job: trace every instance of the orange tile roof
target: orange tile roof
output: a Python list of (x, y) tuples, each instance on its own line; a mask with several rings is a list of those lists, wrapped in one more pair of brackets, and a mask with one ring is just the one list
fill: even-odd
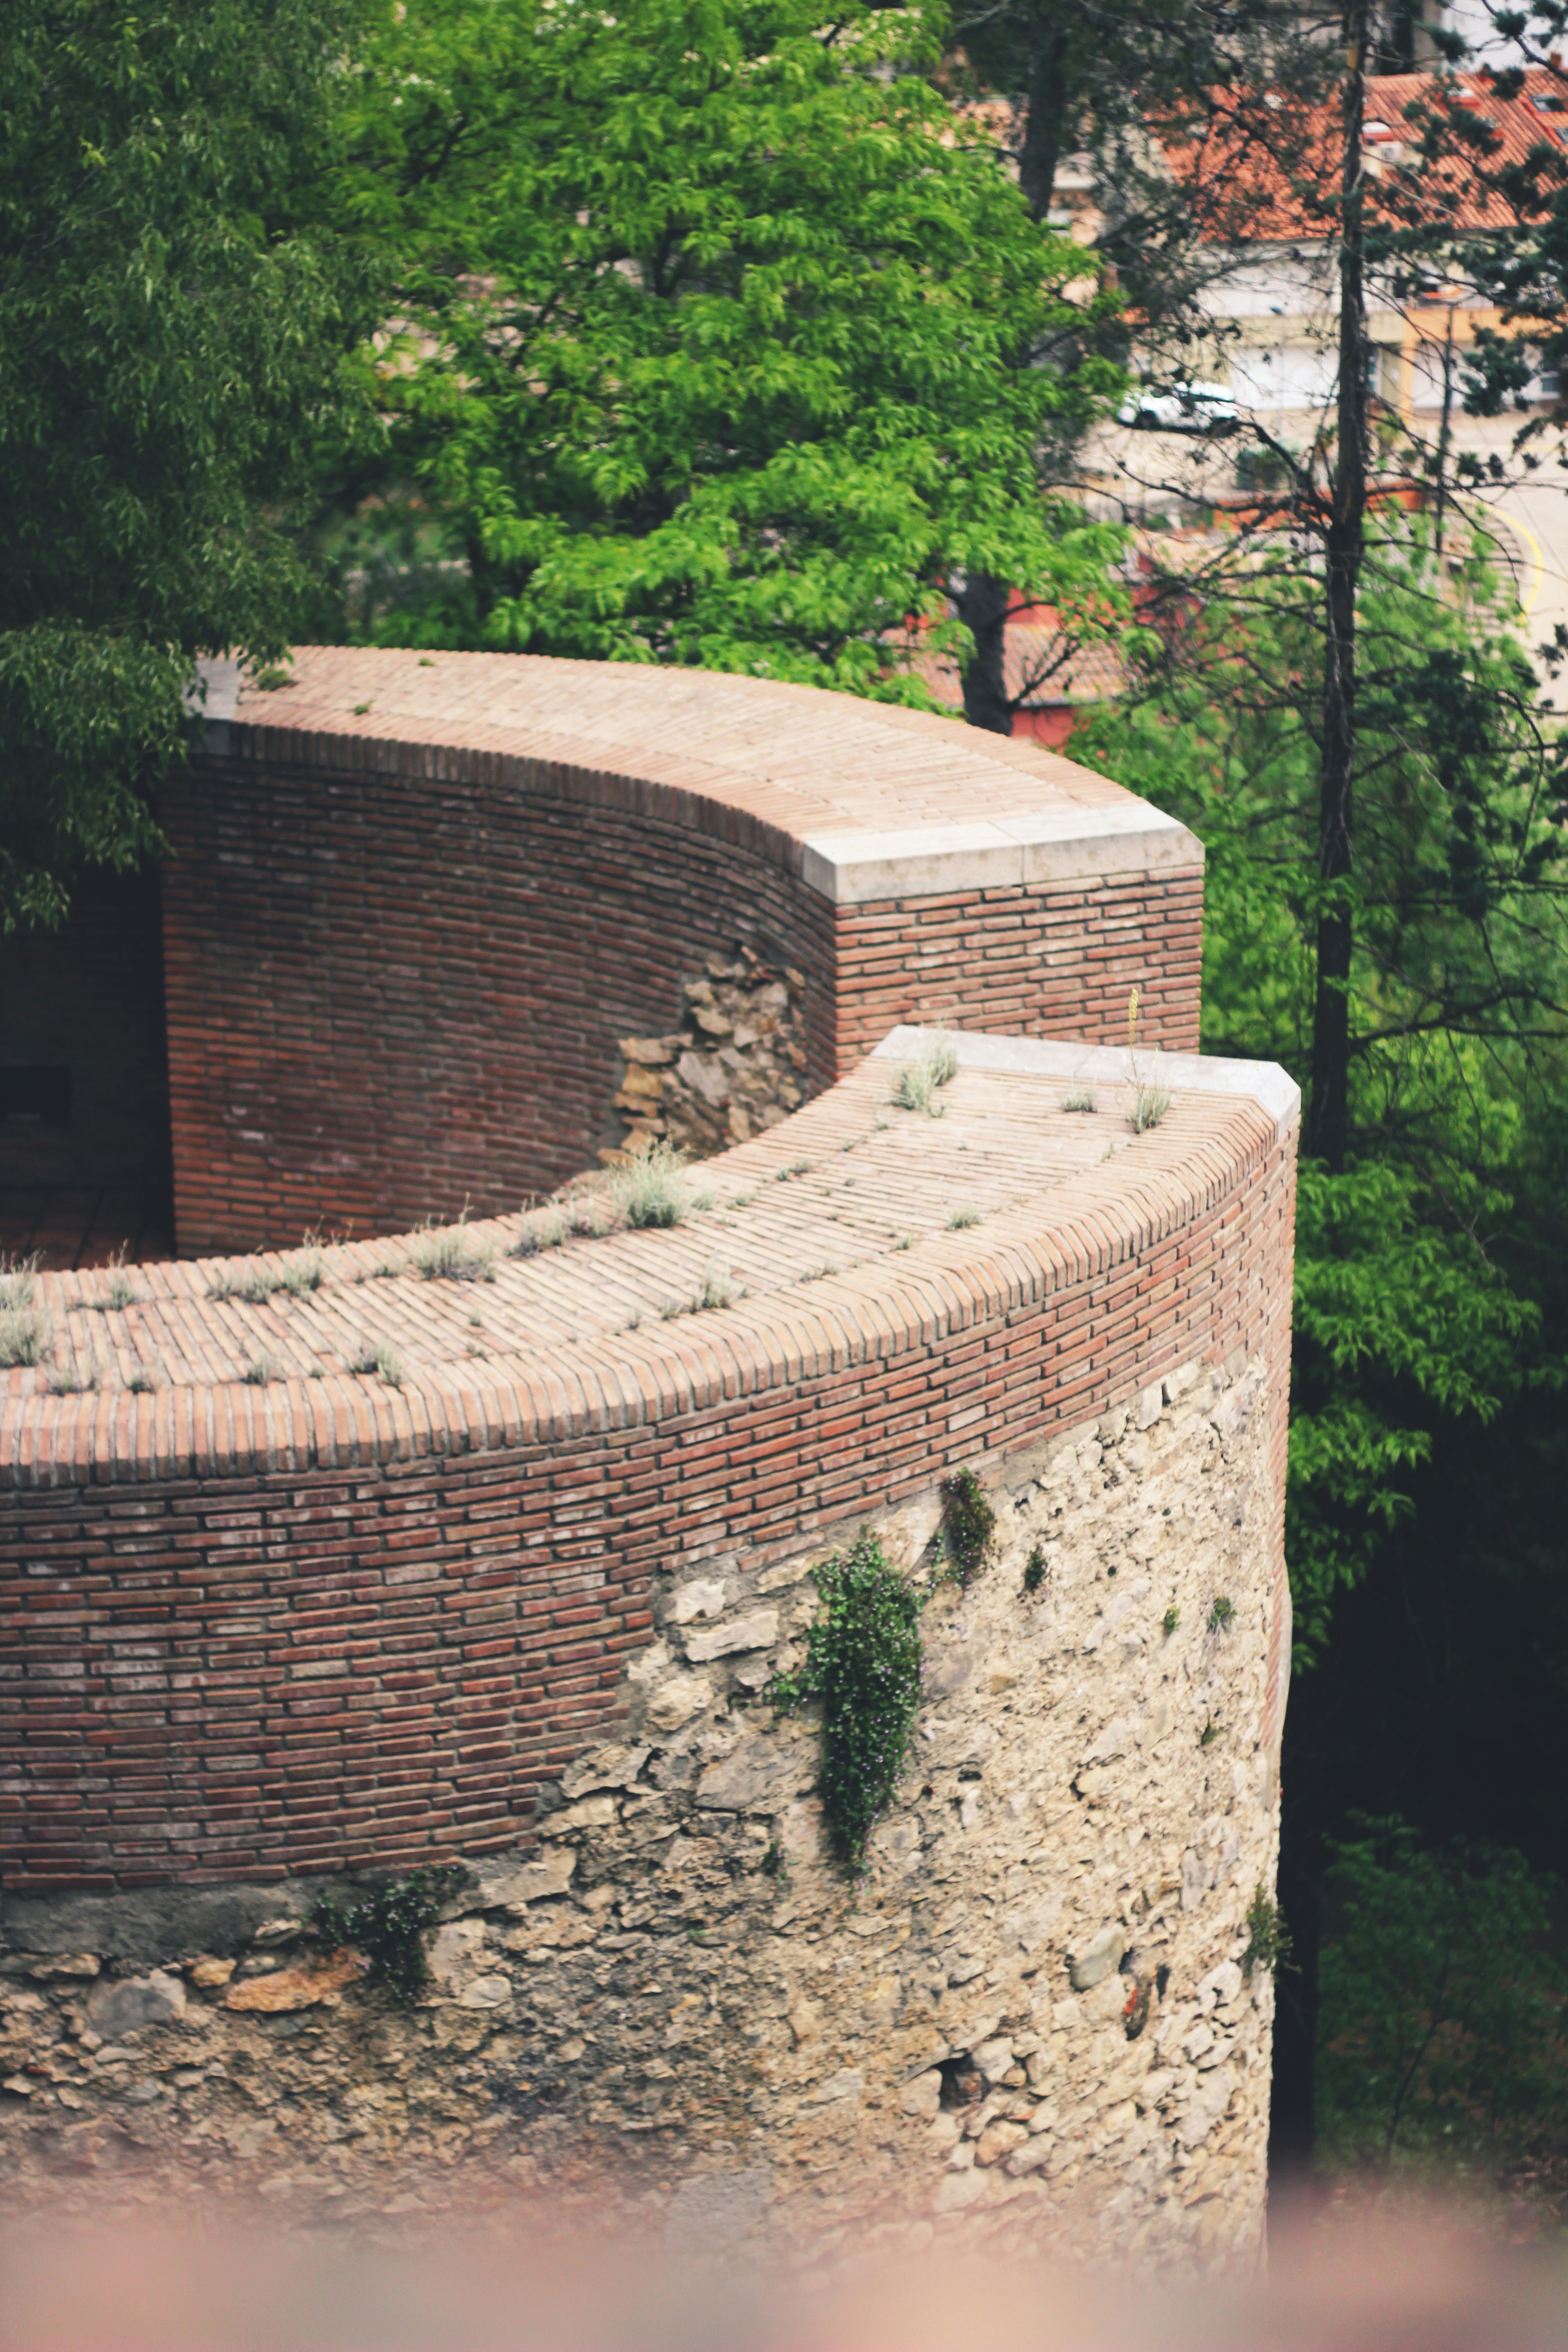
[[(1526, 73), (1520, 96), (1505, 100), (1489, 77), (1480, 73), (1373, 77), (1369, 82), (1365, 121), (1369, 211), (1381, 223), (1470, 229), (1515, 226), (1521, 215), (1490, 184), (1502, 164), (1522, 164), (1535, 150), (1568, 150), (1568, 76), (1541, 68)], [(1173, 171), (1194, 193), (1205, 242), (1222, 243), (1324, 238), (1331, 233), (1340, 184), (1338, 101), (1304, 109), (1285, 99), (1260, 108), (1254, 90), (1216, 91), (1201, 132), (1186, 142), (1168, 133), (1163, 142)], [(1429, 164), (1419, 154), (1424, 133), (1431, 123), (1447, 124), (1441, 155)], [(1469, 143), (1463, 127), (1479, 121), (1483, 145)]]

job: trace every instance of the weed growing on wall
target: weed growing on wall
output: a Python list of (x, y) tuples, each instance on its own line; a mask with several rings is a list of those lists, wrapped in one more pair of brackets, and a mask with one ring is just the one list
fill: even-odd
[(1037, 1595), (1047, 1583), (1048, 1577), (1048, 1566), (1042, 1546), (1037, 1543), (1031, 1550), (1024, 1571), (1023, 1585), (1025, 1592), (1031, 1597)]
[(1277, 1905), (1268, 1896), (1262, 1885), (1258, 1885), (1244, 1919), (1249, 1939), (1242, 1959), (1243, 1975), (1249, 1979), (1257, 1968), (1272, 1971), (1289, 1964), (1292, 1942)]
[(325, 1279), (325, 1262), (320, 1251), (312, 1246), (308, 1246), (285, 1260), (279, 1271), (279, 1286), (292, 1296), (304, 1296), (321, 1287)]
[(426, 1225), (419, 1230), (410, 1253), (410, 1263), (425, 1280), (476, 1281), (491, 1282), (495, 1280), (494, 1260), (496, 1254), (494, 1243), (475, 1240), (467, 1230), (465, 1218), (459, 1218), (456, 1224), (442, 1228)]
[(430, 1981), (425, 1938), (438, 1921), (442, 1906), (471, 1884), (471, 1874), (461, 1865), (447, 1865), (416, 1872), (380, 1888), (358, 1903), (345, 1907), (328, 1896), (321, 1897), (310, 1913), (310, 1926), (329, 1949), (354, 1948), (369, 1961), (368, 1984), (384, 1990), (401, 2007), (412, 2004)]
[(1092, 1092), (1085, 1089), (1077, 1092), (1065, 1098), (1060, 1107), (1064, 1113), (1081, 1113), (1093, 1114), (1096, 1109), (1096, 1100)]
[(1130, 993), (1127, 1017), (1129, 1062), (1136, 1092), (1131, 1122), (1136, 1133), (1144, 1133), (1159, 1124), (1169, 1110), (1171, 1097), (1168, 1090), (1158, 1086), (1158, 1057), (1156, 1054), (1153, 1074), (1147, 1078), (1139, 1069), (1134, 1049), (1140, 992), (1135, 987)]
[(124, 1244), (106, 1267), (103, 1289), (96, 1298), (84, 1304), (103, 1312), (121, 1311), (138, 1300), (140, 1295), (124, 1263)]
[(1221, 1596), (1213, 1601), (1207, 1622), (1207, 1630), (1212, 1633), (1226, 1633), (1234, 1622), (1236, 1613), (1234, 1604), (1227, 1597)]
[(50, 1336), (47, 1319), (40, 1308), (26, 1306), (0, 1311), (0, 1369), (37, 1366), (47, 1351)]
[(682, 1222), (693, 1204), (681, 1155), (666, 1142), (658, 1142), (646, 1150), (630, 1156), (611, 1178), (610, 1193), (628, 1226), (637, 1229), (673, 1227)]
[(36, 1293), (36, 1277), (39, 1263), (37, 1254), (23, 1257), (9, 1257), (0, 1254), (0, 1313), (7, 1313), (25, 1308), (33, 1302)]
[(836, 1855), (854, 1873), (860, 1872), (870, 1831), (891, 1800), (910, 1744), (921, 1681), (921, 1597), (886, 1559), (877, 1538), (867, 1532), (815, 1573), (823, 1605), (807, 1634), (807, 1656), (797, 1673), (775, 1677), (766, 1696), (785, 1713), (818, 1698), (823, 1706), (824, 1763), (820, 1787)]
[(248, 1259), (219, 1269), (209, 1283), (207, 1296), (215, 1300), (226, 1301), (237, 1298), (249, 1304), (265, 1305), (282, 1285), (280, 1276)]
[(942, 1107), (934, 1101), (936, 1091), (952, 1081), (958, 1068), (957, 1046), (940, 1034), (928, 1041), (916, 1060), (901, 1068), (896, 1080), (891, 1099), (897, 1107), (938, 1117), (942, 1115)]
[(942, 1482), (942, 1524), (946, 1552), (960, 1586), (964, 1590), (988, 1563), (994, 1549), (995, 1513), (986, 1498), (979, 1478), (972, 1469), (964, 1468)]
[(405, 1367), (396, 1349), (386, 1340), (366, 1342), (355, 1358), (351, 1368), (355, 1373), (379, 1376), (386, 1384), (400, 1388), (406, 1377)]

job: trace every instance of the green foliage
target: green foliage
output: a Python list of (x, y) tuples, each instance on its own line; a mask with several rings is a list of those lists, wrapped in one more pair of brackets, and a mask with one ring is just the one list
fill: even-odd
[(157, 846), (151, 791), (187, 738), (183, 699), (199, 652), (280, 652), (301, 581), (286, 512), (321, 425), (349, 406), (342, 362), (374, 319), (340, 236), (285, 225), (290, 198), (329, 146), (353, 28), (353, 0), (162, 0), (131, 10), (111, 0), (14, 0), (0, 16), (0, 265), (7, 326), (0, 348), (0, 504), (6, 517), (6, 560), (0, 589), (0, 927), (58, 919), (80, 866), (130, 866)]
[(1273, 1971), (1289, 1964), (1292, 1943), (1279, 1908), (1259, 1884), (1244, 1918), (1248, 1939), (1242, 1961), (1244, 1977), (1250, 1978), (1257, 1968)]
[(1340, 1912), (1320, 1961), (1326, 2032), (1317, 2069), (1325, 2152), (1345, 2159), (1511, 2161), (1549, 2133), (1559, 2141), (1568, 2119), (1568, 2043), (1563, 2032), (1568, 1979), (1549, 1947), (1552, 1888), (1514, 1852), (1456, 1842), (1432, 1846), (1402, 1820), (1356, 1818), (1356, 1836), (1335, 1846), (1329, 1887)]
[(1165, 1611), (1162, 1622), (1163, 1635), (1168, 1639), (1177, 1631), (1180, 1623), (1180, 1608), (1173, 1604)]
[[(1426, 525), (1380, 517), (1363, 587), (1357, 873), (1351, 884), (1357, 945), (1351, 985), (1352, 1158), (1341, 1173), (1307, 1160), (1300, 1169), (1287, 1544), (1300, 1666), (1321, 1655), (1337, 1595), (1365, 1580), (1415, 1502), (1414, 1475), (1458, 1433), (1489, 1425), (1526, 1384), (1560, 1377), (1537, 1349), (1539, 1307), (1509, 1277), (1527, 1250), (1497, 1246), (1509, 1223), (1530, 1128), (1563, 1085), (1568, 969), (1559, 755), (1538, 722), (1531, 672), (1486, 567), (1462, 560), (1452, 596), (1438, 593)], [(1291, 575), (1289, 558), (1258, 554), (1254, 576), (1199, 614), (1174, 663), (1149, 645), (1146, 693), (1075, 734), (1074, 749), (1192, 825), (1206, 849), (1203, 1039), (1205, 1050), (1278, 1061), (1307, 1079), (1320, 909), (1315, 831), (1321, 653), (1314, 581)]]
[(1207, 1629), (1211, 1633), (1228, 1632), (1235, 1619), (1235, 1606), (1227, 1597), (1221, 1596), (1215, 1598), (1211, 1606), (1207, 1622)]
[(995, 1515), (975, 1472), (966, 1467), (942, 1482), (942, 1526), (946, 1552), (962, 1588), (966, 1588), (994, 1556)]
[(1299, 1660), (1310, 1662), (1325, 1641), (1334, 1594), (1366, 1576), (1388, 1531), (1413, 1509), (1411, 1474), (1430, 1458), (1442, 1430), (1468, 1419), (1486, 1424), (1518, 1393), (1527, 1373), (1526, 1346), (1541, 1324), (1538, 1307), (1516, 1296), (1471, 1232), (1437, 1222), (1415, 1174), (1396, 1166), (1362, 1163), (1335, 1177), (1310, 1161), (1300, 1170), (1287, 1536)]
[(321, 1897), (310, 1913), (311, 1927), (331, 1950), (353, 1947), (369, 1961), (368, 1984), (384, 1990), (395, 2003), (405, 2006), (414, 2002), (430, 1981), (425, 1938), (438, 1921), (442, 1907), (472, 1883), (471, 1874), (462, 1865), (446, 1865), (417, 1871), (404, 1880), (391, 1882), (346, 1908), (329, 1896)]
[(1026, 1593), (1031, 1596), (1037, 1595), (1048, 1580), (1048, 1565), (1042, 1547), (1037, 1544), (1031, 1550), (1024, 1572), (1023, 1584)]
[(1078, 357), (1083, 329), (1109, 307), (1083, 250), (1035, 226), (984, 125), (952, 112), (924, 71), (937, 61), (928, 15), (855, 5), (826, 22), (803, 0), (634, 0), (612, 15), (521, 0), (411, 0), (385, 19), (359, 91), (359, 134), (335, 200), (397, 257), (405, 341), (377, 362), (392, 439), (388, 464), (368, 483), (349, 465), (329, 538), (372, 587), (354, 603), (348, 625), (380, 640), (705, 665), (920, 702), (927, 691), (907, 666), (918, 646), (958, 644), (944, 590), (953, 568), (983, 566), (1097, 628), (1110, 616), (1115, 531), (1037, 489), (1040, 436), (1102, 408), (1121, 377), (1104, 360)]
[(816, 1572), (823, 1606), (808, 1632), (806, 1659), (797, 1674), (775, 1677), (767, 1696), (785, 1711), (819, 1698), (823, 1706), (824, 1760), (820, 1789), (836, 1854), (853, 1873), (861, 1870), (869, 1832), (891, 1799), (909, 1748), (921, 1691), (922, 1647), (920, 1631), (921, 1597), (885, 1559), (877, 1538), (867, 1532)]

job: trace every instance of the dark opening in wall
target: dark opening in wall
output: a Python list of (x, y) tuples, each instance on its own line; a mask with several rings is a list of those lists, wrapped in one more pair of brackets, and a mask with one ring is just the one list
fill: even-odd
[(59, 1128), (69, 1127), (71, 1111), (71, 1079), (68, 1066), (0, 1066), (0, 1119), (9, 1124), (39, 1124)]

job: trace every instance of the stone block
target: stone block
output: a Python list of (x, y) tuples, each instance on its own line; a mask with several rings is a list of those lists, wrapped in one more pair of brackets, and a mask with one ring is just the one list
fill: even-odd
[(1126, 1938), (1121, 1927), (1114, 1923), (1101, 1928), (1091, 1937), (1073, 1948), (1068, 1956), (1069, 1980), (1077, 1991), (1087, 1991), (1099, 1984), (1118, 1968), (1126, 1949)]
[(92, 2030), (111, 2041), (127, 2032), (176, 2023), (184, 2016), (187, 2001), (184, 1985), (177, 1976), (156, 1969), (144, 1978), (96, 1980), (88, 2000), (88, 2018)]

